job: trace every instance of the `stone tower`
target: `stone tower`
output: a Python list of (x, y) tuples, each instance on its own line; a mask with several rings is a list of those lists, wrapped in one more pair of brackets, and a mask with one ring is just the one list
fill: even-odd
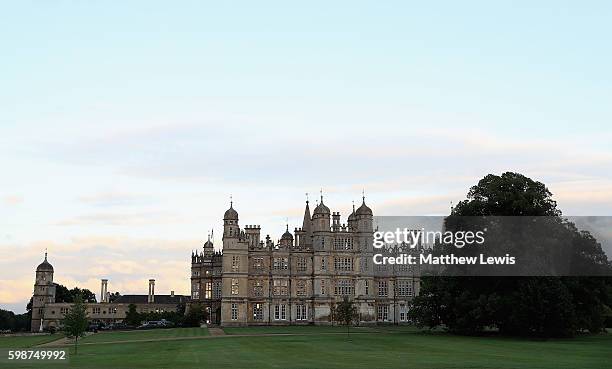
[(47, 260), (47, 254), (45, 251), (45, 257), (43, 262), (37, 267), (32, 302), (32, 309), (31, 332), (38, 332), (43, 330), (44, 316), (44, 309), (46, 304), (55, 302), (55, 286), (53, 283), (53, 276), (54, 270), (52, 265)]
[(247, 288), (248, 278), (248, 251), (249, 244), (245, 233), (239, 228), (239, 220), (237, 211), (233, 207), (233, 202), (230, 202), (230, 208), (225, 212), (223, 220), (224, 224), (223, 241), (223, 264), (221, 316), (221, 321), (226, 322), (232, 322), (237, 325), (247, 324), (247, 310), (248, 292)]

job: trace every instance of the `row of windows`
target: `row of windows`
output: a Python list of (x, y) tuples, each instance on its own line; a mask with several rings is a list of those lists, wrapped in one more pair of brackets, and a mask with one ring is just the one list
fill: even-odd
[[(412, 283), (411, 281), (397, 281), (397, 295), (401, 296), (405, 296), (412, 297), (414, 293)], [(388, 296), (388, 281), (378, 281), (378, 296), (383, 297)], [(368, 294), (367, 287), (366, 283), (366, 294)]]
[(259, 297), (263, 296), (264, 293), (262, 292), (264, 291), (262, 281), (258, 280), (257, 280), (253, 282), (253, 295), (257, 297)]
[[(334, 259), (336, 270), (345, 271), (351, 271), (354, 269), (352, 259), (346, 258), (338, 257)], [(287, 257), (274, 257), (272, 266), (274, 270), (288, 270), (289, 266), (289, 261)], [(254, 257), (252, 260), (252, 269), (263, 271), (265, 268), (264, 257)], [(298, 257), (296, 261), (296, 270), (303, 272), (308, 270), (308, 262), (306, 257)], [(231, 270), (236, 273), (240, 268), (240, 256), (232, 256), (232, 261)], [(408, 272), (412, 271), (413, 266), (401, 264), (403, 265), (396, 265), (395, 269), (400, 272)], [(362, 271), (369, 271), (369, 263), (367, 258), (362, 258), (360, 267)], [(376, 265), (376, 271), (387, 271), (390, 267), (387, 265)], [(327, 270), (326, 258), (321, 258), (321, 270)], [(197, 277), (201, 276), (201, 272), (198, 270), (192, 270), (192, 276)], [(212, 274), (215, 275), (220, 275), (221, 271), (215, 269)], [(212, 275), (210, 270), (205, 270), (204, 272), (206, 276)]]
[[(334, 265), (336, 270), (345, 271), (354, 271), (353, 259), (349, 257), (336, 257), (334, 260)], [(288, 270), (289, 262), (287, 257), (274, 257), (272, 267), (275, 270)], [(308, 262), (306, 257), (298, 257), (296, 260), (296, 270), (303, 272), (308, 270)], [(252, 269), (261, 271), (264, 270), (265, 265), (263, 257), (254, 257), (252, 263)], [(232, 271), (238, 271), (239, 267), (239, 260), (233, 261), (232, 264)], [(326, 258), (321, 258), (321, 270), (327, 270)], [(368, 263), (366, 258), (362, 262), (362, 270), (368, 270)], [(233, 258), (237, 258), (235, 255)]]
[(333, 242), (333, 246), (334, 250), (352, 250), (353, 248), (353, 239), (349, 237), (338, 237), (340, 238), (335, 238)]
[(354, 287), (353, 282), (352, 280), (344, 279), (345, 280), (340, 280), (336, 283), (335, 290), (335, 295), (340, 296), (349, 296), (353, 295)]
[(253, 264), (252, 264), (254, 269), (259, 270), (263, 269), (264, 265), (263, 257), (256, 257), (251, 260), (253, 260)]
[(388, 282), (386, 281), (379, 281), (378, 284), (378, 296), (385, 297), (383, 296), (388, 296)]
[(307, 270), (307, 259), (304, 257), (299, 257), (298, 259), (297, 257), (297, 261), (296, 265), (297, 271), (302, 271), (302, 272)]
[(390, 264), (377, 264), (376, 267), (376, 271), (381, 272), (390, 270), (395, 269), (396, 271), (403, 272), (409, 272), (413, 271), (413, 267), (412, 265), (402, 264), (388, 265)]
[[(195, 277), (199, 277), (201, 276), (201, 272), (199, 270), (195, 269), (193, 269), (192, 272), (192, 276)], [(221, 275), (221, 270), (219, 269), (214, 269), (212, 273), (212, 275)], [(211, 270), (209, 269), (207, 269), (203, 272), (205, 273), (204, 275), (206, 276), (210, 276), (211, 274)]]
[[(100, 307), (92, 307), (91, 309), (91, 313), (94, 314), (107, 314), (107, 310), (103, 310), (102, 311)], [(60, 310), (60, 314), (64, 315), (68, 313), (70, 308), (66, 307), (61, 307)], [(117, 314), (118, 310), (116, 307), (110, 307), (108, 311), (108, 314)], [(54, 309), (53, 311), (52, 309), (51, 314), (55, 315), (55, 313)], [(42, 314), (43, 310), (42, 307), (39, 312)]]
[(353, 259), (349, 257), (337, 257), (335, 258), (334, 259), (334, 264), (335, 270), (340, 271), (352, 271), (353, 269)]
[[(387, 305), (378, 305), (377, 312), (377, 317), (379, 321), (390, 321), (389, 316), (389, 306)], [(399, 320), (402, 322), (407, 322), (408, 320), (408, 310), (406, 305), (400, 305), (399, 308)]]
[(413, 295), (413, 286), (411, 281), (398, 281), (398, 295), (401, 296), (407, 296), (412, 297)]
[(274, 258), (273, 259), (273, 269), (276, 270), (288, 270), (288, 258), (286, 257), (276, 257)]
[[(287, 313), (287, 309), (285, 304), (278, 305), (274, 305), (274, 320), (286, 320)], [(263, 321), (263, 305), (259, 303), (253, 305), (253, 320), (259, 321)], [(232, 302), (231, 307), (231, 320), (238, 320), (238, 304)], [(303, 317), (305, 314), (305, 309), (303, 311), (300, 306), (305, 308), (306, 305), (298, 305), (298, 312), (304, 311)]]
[(273, 294), (279, 296), (288, 295), (288, 280), (284, 279), (280, 280), (274, 280), (273, 283)]
[(286, 305), (284, 304), (280, 304), (282, 305), (275, 305), (274, 308), (274, 319), (277, 320), (286, 320)]
[[(350, 296), (354, 294), (354, 284), (353, 280), (345, 279), (337, 280), (334, 291), (336, 296)], [(275, 279), (273, 282), (273, 295), (278, 296), (285, 296), (289, 294), (289, 281), (286, 279)], [(411, 281), (398, 281), (397, 286), (397, 295), (404, 296), (412, 297), (414, 294), (412, 283)], [(389, 296), (388, 280), (378, 281), (378, 296), (383, 297)], [(262, 297), (264, 293), (263, 282), (259, 280), (253, 282), (253, 296)], [(296, 294), (299, 296), (305, 296), (307, 291), (306, 286), (306, 281), (299, 279), (296, 283)], [(239, 281), (236, 277), (231, 280), (231, 295), (239, 295)], [(326, 295), (326, 282), (322, 279), (321, 284), (320, 295)], [(366, 280), (364, 285), (365, 289), (365, 294), (369, 296), (369, 281)], [(206, 283), (207, 295), (209, 291), (210, 283)], [(194, 294), (194, 298), (197, 298), (197, 290)], [(220, 295), (220, 283), (218, 292)]]
[[(288, 270), (289, 263), (287, 257), (274, 257), (273, 260), (273, 266), (272, 264), (274, 270)], [(296, 267), (297, 271), (307, 271), (307, 259), (304, 257), (298, 257), (296, 263)], [(258, 270), (264, 270), (264, 262), (263, 257), (254, 257), (252, 263), (253, 269)]]
[[(221, 281), (216, 281), (212, 282), (207, 282), (203, 285), (205, 286), (204, 293), (204, 298), (209, 299), (213, 298), (216, 299), (220, 299), (222, 293), (221, 289), (222, 283)], [(192, 299), (200, 299), (200, 283), (195, 281), (192, 285)]]

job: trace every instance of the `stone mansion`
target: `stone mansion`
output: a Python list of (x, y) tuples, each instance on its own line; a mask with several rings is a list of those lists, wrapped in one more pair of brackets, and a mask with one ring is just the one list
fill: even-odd
[[(306, 202), (302, 227), (290, 232), (288, 227), (278, 242), (274, 242), (269, 235), (262, 239), (259, 225), (240, 226), (238, 213), (231, 203), (223, 218), (222, 251), (216, 251), (209, 237), (202, 249), (191, 253), (191, 295), (155, 295), (155, 280), (149, 279), (148, 295), (124, 295), (110, 302), (106, 279), (101, 279), (100, 302), (87, 304), (89, 319), (104, 322), (117, 322), (123, 320), (130, 304), (134, 304), (139, 312), (177, 311), (179, 304), (201, 304), (205, 310), (207, 323), (226, 326), (267, 325), (324, 325), (334, 323), (333, 307), (346, 296), (355, 302), (359, 313), (359, 324), (400, 324), (408, 322), (408, 305), (420, 288), (419, 271), (408, 265), (374, 265), (372, 261), (373, 253), (373, 212), (364, 202), (348, 216), (346, 224), (341, 223), (340, 212), (330, 212), (322, 197), (311, 215), (308, 200)], [(52, 327), (59, 327), (71, 303), (55, 303), (54, 269), (46, 259), (37, 267), (33, 297), (31, 330), (36, 332)]]
[(191, 301), (204, 304), (209, 322), (226, 326), (308, 324), (324, 325), (333, 323), (333, 306), (347, 296), (358, 306), (360, 324), (393, 323), (406, 323), (408, 306), (413, 297), (418, 294), (420, 281), (418, 271), (408, 265), (373, 265), (373, 212), (364, 202), (349, 215), (346, 224), (341, 223), (340, 212), (330, 212), (322, 198), (311, 214), (308, 201), (306, 203), (302, 227), (295, 229), (293, 234), (287, 229), (278, 242), (273, 242), (270, 236), (261, 237), (260, 226), (252, 225), (240, 227), (238, 213), (231, 203), (223, 218), (223, 250), (216, 252), (210, 239), (203, 245), (203, 250), (192, 253), (191, 276)]

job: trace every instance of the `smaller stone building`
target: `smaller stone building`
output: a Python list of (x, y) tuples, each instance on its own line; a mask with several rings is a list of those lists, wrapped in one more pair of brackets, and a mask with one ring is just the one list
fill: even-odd
[[(134, 304), (138, 313), (159, 312), (168, 312), (177, 311), (180, 304), (189, 304), (189, 296), (175, 295), (172, 291), (171, 295), (155, 295), (155, 279), (149, 279), (149, 290), (147, 295), (125, 295), (118, 297), (114, 302), (109, 302), (109, 294), (107, 290), (108, 280), (101, 279), (100, 302), (87, 304), (88, 317), (91, 322), (111, 323), (123, 321), (129, 309), (129, 304)], [(45, 260), (37, 267), (32, 304), (32, 315), (31, 332), (37, 332), (52, 328), (60, 328), (65, 315), (69, 310), (72, 303), (55, 303), (55, 286), (53, 282), (54, 268), (47, 260), (47, 256), (45, 252)]]

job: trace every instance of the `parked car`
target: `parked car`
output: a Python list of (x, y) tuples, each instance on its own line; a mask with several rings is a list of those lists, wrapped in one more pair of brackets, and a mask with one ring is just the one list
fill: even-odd
[(148, 321), (150, 322), (145, 322), (136, 328), (139, 329), (154, 329), (159, 327), (155, 321)]
[(148, 329), (163, 328), (167, 328), (172, 327), (175, 325), (173, 323), (164, 319), (157, 321), (151, 321), (145, 322), (136, 329)]
[(128, 326), (124, 323), (112, 323), (107, 326), (109, 330), (123, 330), (128, 329)]

